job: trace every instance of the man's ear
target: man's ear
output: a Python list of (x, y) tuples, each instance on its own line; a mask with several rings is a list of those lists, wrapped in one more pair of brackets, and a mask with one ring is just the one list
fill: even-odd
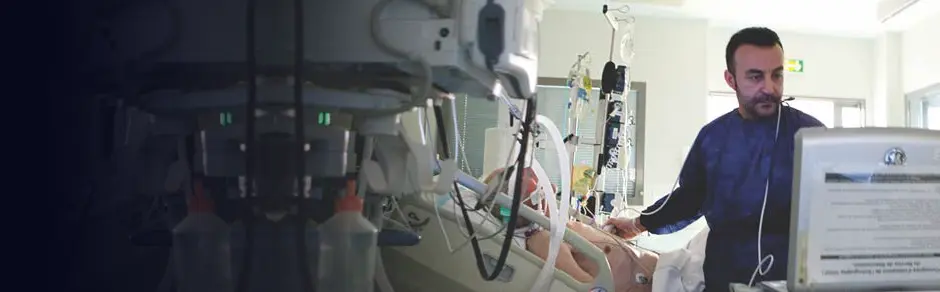
[(737, 91), (735, 78), (734, 74), (729, 71), (730, 70), (725, 70), (724, 73), (724, 77), (727, 84), (732, 90)]

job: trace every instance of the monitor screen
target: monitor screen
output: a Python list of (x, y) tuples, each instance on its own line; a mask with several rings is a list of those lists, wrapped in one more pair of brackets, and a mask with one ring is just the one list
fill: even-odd
[(940, 289), (940, 182), (940, 132), (920, 129), (850, 128), (832, 129), (814, 128), (800, 130), (796, 137), (791, 223), (789, 270), (787, 285), (790, 291), (868, 291)]

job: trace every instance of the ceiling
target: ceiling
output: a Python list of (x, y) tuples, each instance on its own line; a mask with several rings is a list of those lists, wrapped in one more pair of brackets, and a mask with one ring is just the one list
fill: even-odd
[(554, 0), (553, 9), (600, 12), (602, 5), (607, 4), (614, 9), (628, 4), (632, 15), (644, 16), (693, 18), (708, 19), (712, 25), (736, 27), (757, 25), (770, 27), (777, 30), (833, 35), (871, 37), (884, 30), (901, 30), (912, 23), (911, 19), (931, 16), (940, 17), (940, 0), (921, 0), (894, 18), (888, 26), (879, 20), (879, 2), (896, 0), (630, 0), (626, 1), (592, 0)]

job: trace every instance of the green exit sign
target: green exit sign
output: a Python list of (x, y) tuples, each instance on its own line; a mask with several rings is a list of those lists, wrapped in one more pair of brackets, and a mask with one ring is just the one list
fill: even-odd
[(787, 59), (785, 65), (786, 71), (788, 72), (799, 73), (803, 73), (804, 61), (800, 59)]

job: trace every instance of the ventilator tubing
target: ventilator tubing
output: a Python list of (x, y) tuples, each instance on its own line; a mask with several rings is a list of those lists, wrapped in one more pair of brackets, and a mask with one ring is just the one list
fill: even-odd
[[(550, 284), (553, 279), (554, 266), (560, 251), (560, 245), (566, 231), (566, 225), (568, 218), (568, 214), (567, 210), (558, 210), (570, 205), (564, 204), (559, 204), (553, 194), (545, 200), (549, 214), (549, 224), (550, 237), (548, 253), (543, 266), (530, 292), (549, 291)], [(532, 169), (534, 170), (539, 185), (537, 189), (543, 191), (542, 194), (551, 194), (551, 185), (546, 189), (543, 182), (549, 181), (545, 172), (537, 160), (533, 160)], [(542, 274), (550, 275), (543, 279)]]
[(571, 190), (570, 182), (571, 178), (571, 170), (570, 161), (561, 135), (556, 125), (548, 117), (537, 115), (535, 121), (548, 136), (555, 149), (559, 166), (560, 178), (561, 204), (557, 202), (544, 169), (534, 159), (532, 167), (538, 178), (539, 186), (543, 189), (543, 193), (553, 194), (545, 201), (549, 204), (550, 226), (550, 240), (548, 256), (530, 292), (539, 292), (548, 291), (554, 278), (555, 262), (559, 252), (569, 218), (570, 210)]

